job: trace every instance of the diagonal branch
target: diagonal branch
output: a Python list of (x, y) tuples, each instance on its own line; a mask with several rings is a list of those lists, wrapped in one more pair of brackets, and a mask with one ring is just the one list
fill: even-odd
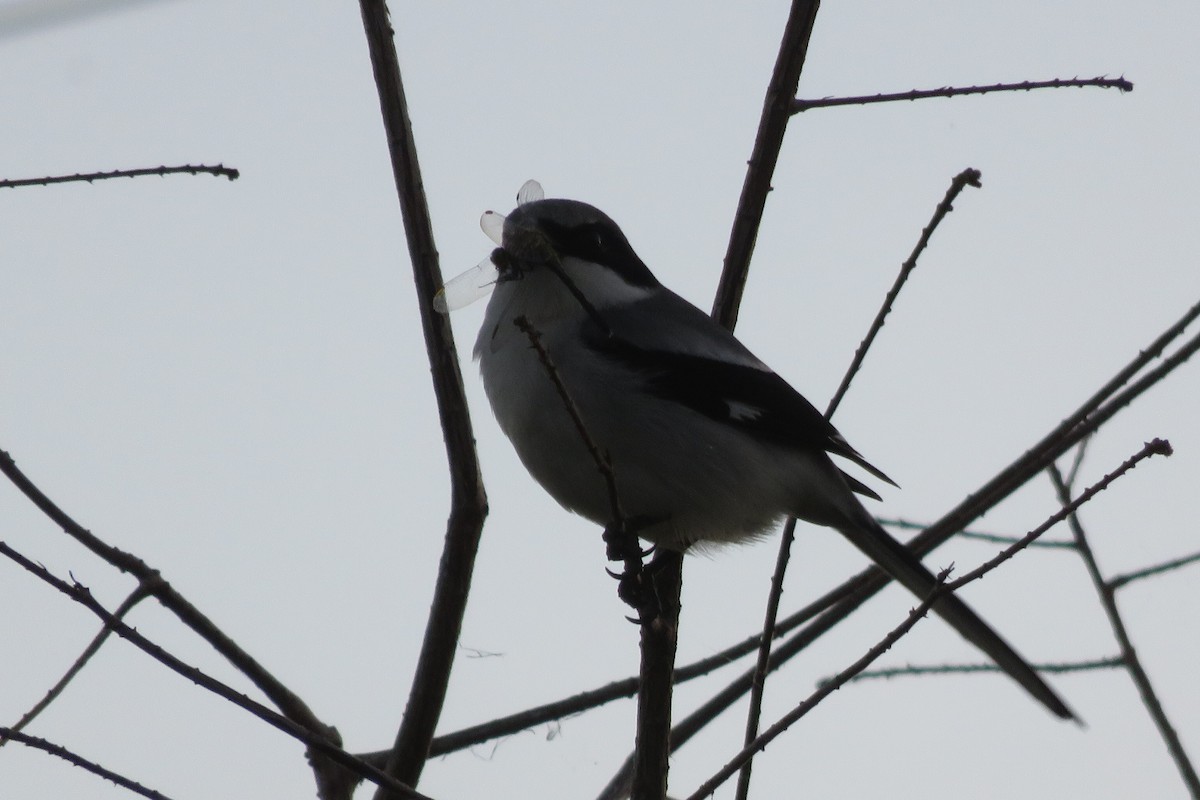
[(766, 92), (763, 111), (735, 216), (719, 285), (715, 298), (712, 316), (731, 330), (735, 327), (752, 255), (791, 110), (792, 102), (797, 90), (820, 0), (793, 0), (774, 69)]
[[(77, 582), (69, 583), (58, 578), (42, 565), (35, 563), (0, 540), (0, 554), (15, 562), (27, 571), (91, 611), (118, 635), (171, 670), (239, 707), (288, 735), (308, 745), (310, 760), (317, 754), (355, 774), (394, 789), (401, 797), (413, 800), (428, 800), (424, 796), (347, 752), (319, 732), (314, 732), (238, 692), (231, 687), (184, 662), (121, 621), (96, 600), (87, 588)], [(350, 788), (344, 779), (335, 784), (331, 781), (320, 785), (321, 791)], [(344, 792), (332, 796), (349, 796)]]
[(1088, 79), (1056, 79), (1045, 81), (1028, 81), (1016, 83), (1001, 83), (985, 86), (959, 87), (945, 87), (929, 90), (912, 90), (907, 92), (848, 97), (826, 98), (813, 100), (795, 99), (792, 104), (792, 114), (799, 113), (816, 108), (915, 100), (938, 97), (949, 97), (982, 94), (1005, 91), (1027, 91), (1046, 88), (1080, 88), (1085, 87), (1116, 88), (1123, 92), (1133, 92), (1134, 85), (1124, 78), (1108, 78), (1102, 76)]
[[(142, 588), (223, 656), (271, 700), (287, 719), (324, 740), (339, 746), (341, 741), (336, 729), (322, 722), (302, 700), (244, 650), (196, 607), (176, 591), (157, 570), (136, 556), (108, 544), (76, 522), (46, 495), (21, 471), (8, 453), (0, 448), (0, 471), (36, 506), (66, 533), (118, 570), (134, 576)], [(338, 797), (345, 793), (337, 788), (343, 780), (338, 770), (323, 762), (310, 750), (322, 796)]]
[[(1115, 589), (1105, 582), (1085, 531), (1077, 515), (1071, 510), (1069, 522), (1078, 550), (1096, 590), (1118, 644), (1124, 664), (1141, 697), (1142, 701), (1161, 736), (1192, 798), (1200, 798), (1200, 780), (1175, 729), (1169, 720), (1134, 647), (1115, 600)], [(1047, 470), (1056, 493), (1065, 510), (1072, 508), (1071, 489), (1056, 466), (1051, 464)]]
[(10, 739), (32, 748), (41, 750), (62, 759), (75, 766), (81, 768), (132, 792), (152, 800), (171, 800), (168, 796), (147, 787), (120, 774), (107, 769), (61, 746), (40, 738), (26, 735), (14, 729), (0, 726), (0, 745)]
[(919, 257), (926, 248), (934, 231), (949, 212), (953, 210), (953, 203), (967, 186), (980, 187), (981, 171), (969, 167), (954, 177), (943, 199), (937, 206), (929, 222), (922, 231), (917, 243), (909, 256), (902, 265), (893, 285), (886, 294), (881, 307), (856, 351), (852, 360), (826, 411), (825, 417), (830, 419), (839, 405), (865, 358), (866, 354), (883, 325), (908, 277), (915, 268)]
[[(460, 634), (487, 506), (460, 369), (448, 317), (435, 312), (431, 303), (442, 280), (389, 14), (385, 0), (361, 0), (360, 8), (404, 222), (423, 329), (442, 429), (445, 437), (451, 486), (452, 502), (438, 578), (422, 646), (402, 720), (387, 767), (388, 774), (415, 786), (421, 775), (445, 699)], [(396, 796), (381, 788), (375, 796), (381, 800)]]
[[(1200, 552), (1185, 556), (1128, 573), (1115, 576), (1107, 580), (1107, 585), (1110, 590), (1114, 591), (1133, 582), (1158, 575), (1200, 562)], [(1070, 485), (1069, 479), (1066, 483)]]
[[(60, 696), (70, 682), (100, 649), (114, 631), (111, 624), (106, 623), (67, 671), (45, 695), (42, 699), (20, 718), (9, 730), (21, 732), (33, 721), (56, 699)], [(114, 621), (122, 621), (131, 610), (140, 602), (150, 596), (144, 585), (139, 585), (120, 605), (112, 614)], [(6, 743), (6, 739), (0, 736), (0, 748)]]
[(689, 796), (687, 800), (703, 800), (713, 794), (717, 788), (735, 772), (741, 769), (759, 752), (788, 728), (812, 710), (823, 700), (873, 663), (929, 613), (933, 604), (945, 593), (945, 580), (949, 572), (948, 568), (939, 574), (935, 588), (903, 621), (861, 657), (829, 681), (823, 684), (806, 699), (747, 745), (723, 767)]
[[(972, 663), (968, 664), (909, 665), (864, 671), (852, 678), (851, 682), (882, 679), (888, 680), (899, 677), (930, 675), (991, 673), (1002, 673), (1002, 669), (994, 663)], [(1033, 668), (1040, 673), (1061, 674), (1119, 668), (1124, 667), (1124, 661), (1121, 656), (1073, 662), (1031, 664)]]

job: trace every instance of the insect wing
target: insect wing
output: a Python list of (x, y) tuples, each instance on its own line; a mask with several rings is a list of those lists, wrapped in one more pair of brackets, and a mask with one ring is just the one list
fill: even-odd
[(483, 232), (498, 246), (503, 246), (503, 232), (505, 221), (505, 216), (494, 211), (488, 210), (481, 215), (480, 222), (480, 226)]
[(517, 205), (521, 206), (531, 202), (543, 200), (545, 196), (543, 188), (538, 181), (531, 179), (525, 182), (518, 191), (517, 198)]
[(490, 255), (477, 265), (447, 282), (436, 294), (433, 300), (433, 307), (439, 312), (445, 314), (464, 307), (490, 294), (499, 276), (499, 270)]

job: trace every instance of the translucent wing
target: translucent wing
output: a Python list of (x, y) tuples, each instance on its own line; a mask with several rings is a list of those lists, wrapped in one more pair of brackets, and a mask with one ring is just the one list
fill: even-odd
[(521, 206), (528, 203), (544, 199), (545, 195), (541, 185), (537, 180), (530, 179), (525, 182), (517, 193), (517, 205)]
[(484, 233), (498, 246), (503, 246), (503, 241), (502, 237), (505, 220), (505, 216), (493, 211), (489, 210), (484, 212), (480, 219), (480, 226)]
[(432, 306), (439, 312), (445, 314), (464, 307), (487, 295), (492, 291), (500, 273), (490, 255), (477, 265), (447, 282), (435, 295)]

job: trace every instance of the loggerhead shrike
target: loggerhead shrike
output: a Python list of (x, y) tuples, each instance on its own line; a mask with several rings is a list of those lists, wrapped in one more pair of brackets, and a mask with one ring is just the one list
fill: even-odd
[[(518, 194), (518, 207), (507, 217), (487, 211), (480, 224), (500, 248), (476, 268), (450, 282), (434, 301), (438, 310), (449, 311), (493, 290), (474, 350), (493, 412), (529, 472), (563, 507), (607, 528), (615, 522), (607, 483), (526, 332), (517, 327), (521, 317), (535, 331), (592, 440), (608, 458), (623, 516), (640, 521), (636, 534), (659, 547), (681, 551), (693, 545), (741, 542), (761, 537), (787, 516), (835, 529), (917, 597), (925, 598), (937, 583), (930, 570), (877, 523), (854, 494), (880, 499), (869, 487), (836, 466), (830, 455), (847, 459), (882, 481), (894, 482), (864, 459), (819, 411), (712, 318), (659, 283), (612, 220), (590, 204), (564, 199), (543, 199), (540, 185), (530, 180)], [(946, 595), (932, 608), (1057, 716), (1069, 719), (1074, 715), (1024, 659), (955, 595)]]

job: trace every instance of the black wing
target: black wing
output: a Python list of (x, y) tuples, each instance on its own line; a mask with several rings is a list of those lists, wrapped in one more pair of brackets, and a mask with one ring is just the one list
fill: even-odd
[[(678, 403), (713, 419), (740, 428), (754, 437), (803, 449), (818, 449), (849, 459), (888, 484), (897, 485), (888, 476), (865, 460), (815, 407), (773, 371), (746, 364), (732, 363), (696, 355), (640, 348), (617, 337), (597, 337), (589, 343), (610, 357), (645, 375), (650, 390), (658, 396)], [(850, 477), (850, 486), (860, 493), (878, 497), (861, 483)]]

